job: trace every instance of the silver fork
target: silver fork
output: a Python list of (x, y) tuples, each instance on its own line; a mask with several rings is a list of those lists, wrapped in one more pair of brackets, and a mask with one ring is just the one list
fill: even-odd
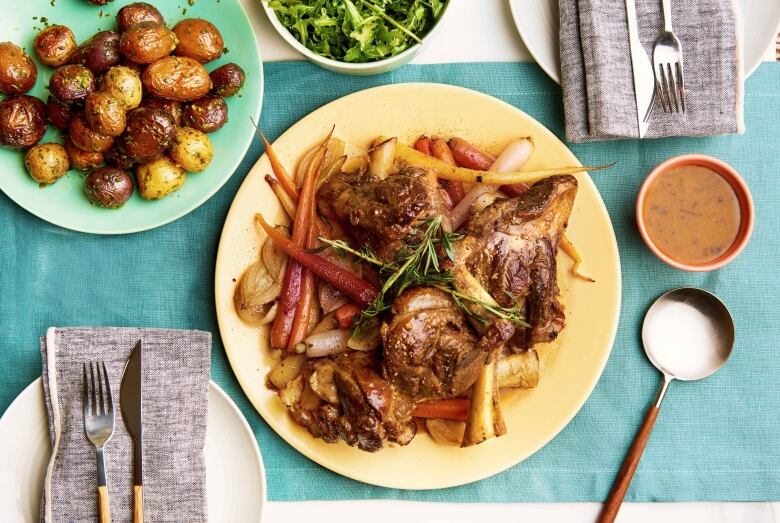
[(681, 43), (674, 33), (672, 27), (671, 0), (662, 0), (664, 19), (664, 30), (655, 43), (653, 55), (655, 80), (657, 93), (664, 111), (681, 113), (686, 113), (685, 96), (685, 88), (683, 70), (683, 56)]
[(111, 438), (114, 428), (114, 409), (109, 379), (104, 362), (89, 362), (89, 373), (85, 362), (83, 366), (83, 392), (84, 428), (87, 437), (96, 449), (97, 472), (98, 510), (100, 523), (110, 523), (111, 519), (104, 460), (104, 446)]

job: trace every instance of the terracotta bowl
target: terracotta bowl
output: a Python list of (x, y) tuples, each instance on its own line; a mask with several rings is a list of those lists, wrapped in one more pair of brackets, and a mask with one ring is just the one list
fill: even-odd
[[(747, 185), (735, 169), (718, 159), (708, 156), (696, 154), (689, 154), (671, 158), (658, 165), (647, 177), (641, 187), (636, 201), (636, 217), (638, 229), (643, 240), (649, 249), (660, 259), (671, 266), (683, 270), (693, 272), (706, 272), (721, 268), (736, 258), (748, 243), (752, 232), (754, 219), (754, 207), (751, 194)], [(643, 211), (645, 198), (649, 187), (658, 175), (671, 169), (686, 165), (696, 165), (708, 168), (721, 175), (731, 186), (735, 192), (740, 206), (741, 214), (740, 228), (733, 244), (717, 258), (709, 262), (698, 264), (691, 264), (683, 262), (669, 256), (660, 250), (654, 243), (647, 230)]]

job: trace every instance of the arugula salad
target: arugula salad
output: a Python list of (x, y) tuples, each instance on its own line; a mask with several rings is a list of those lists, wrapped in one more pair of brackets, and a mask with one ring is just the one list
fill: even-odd
[(299, 41), (310, 50), (324, 57), (343, 62), (360, 63), (377, 61), (399, 54), (411, 46), (422, 41), (422, 37), (434, 26), (443, 12), (448, 0), (268, 0), (268, 4), (284, 27)]

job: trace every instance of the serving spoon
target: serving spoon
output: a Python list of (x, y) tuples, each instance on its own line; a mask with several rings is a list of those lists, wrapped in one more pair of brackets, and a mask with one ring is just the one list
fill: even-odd
[(694, 381), (708, 377), (723, 366), (731, 354), (735, 336), (733, 319), (727, 307), (713, 294), (697, 288), (680, 288), (665, 293), (654, 302), (645, 315), (642, 331), (642, 339), (645, 352), (654, 366), (663, 373), (664, 379), (654, 404), (650, 407), (626, 457), (598, 520), (601, 523), (612, 523), (616, 518), (648, 440), (659, 412), (662, 401), (672, 380)]

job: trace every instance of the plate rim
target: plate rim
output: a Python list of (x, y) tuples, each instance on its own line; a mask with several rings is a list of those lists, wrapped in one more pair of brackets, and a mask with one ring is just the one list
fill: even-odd
[[(602, 196), (589, 174), (585, 172), (587, 183), (591, 184), (598, 197), (599, 210), (607, 219), (613, 245), (614, 260), (616, 271), (616, 282), (613, 299), (616, 304), (611, 322), (612, 326), (609, 335), (609, 349), (604, 352), (598, 366), (598, 370), (588, 384), (589, 392), (577, 401), (577, 406), (559, 425), (548, 439), (516, 458), (502, 468), (476, 475), (467, 481), (458, 480), (432, 485), (412, 487), (392, 482), (370, 481), (335, 461), (323, 459), (320, 454), (306, 447), (302, 448), (280, 427), (280, 423), (261, 409), (261, 402), (247, 393), (248, 383), (232, 368), (237, 361), (233, 351), (229, 350), (225, 332), (220, 298), (224, 296), (222, 288), (228, 282), (221, 282), (219, 278), (225, 257), (222, 251), (226, 242), (227, 226), (235, 201), (235, 197), (226, 215), (219, 241), (215, 266), (214, 281), (215, 291), (214, 296), (217, 321), (223, 346), (232, 371), (243, 392), (253, 407), (274, 432), (297, 452), (318, 464), (344, 477), (363, 483), (381, 487), (405, 490), (432, 490), (460, 486), (476, 482), (497, 475), (515, 466), (537, 452), (556, 438), (580, 411), (592, 394), (602, 375), (614, 347), (622, 304), (622, 274), (618, 243), (611, 217)], [(432, 82), (408, 82), (377, 86), (350, 93), (329, 102), (313, 110), (290, 126), (275, 139), (274, 144), (311, 116), (320, 111), (347, 98), (367, 92), (408, 88), (416, 86), (434, 86), (440, 89), (464, 92), (496, 102), (538, 124), (542, 131), (562, 146), (578, 165), (583, 165), (566, 144), (547, 127), (539, 121), (520, 109), (499, 98), (471, 89), (455, 85)], [(267, 158), (265, 151), (250, 169), (237, 192), (236, 197), (253, 172)]]
[[(179, 219), (194, 211), (213, 197), (233, 176), (245, 157), (254, 139), (254, 131), (245, 144), (233, 167), (230, 175), (225, 177), (208, 192), (188, 206), (176, 213), (152, 224), (141, 226), (121, 228), (110, 230), (91, 229), (90, 227), (73, 226), (67, 225), (58, 218), (51, 218), (44, 216), (42, 212), (31, 210), (19, 203), (0, 185), (0, 191), (17, 206), (26, 212), (46, 222), (64, 229), (76, 232), (103, 236), (132, 234), (155, 229), (161, 227)], [(258, 105), (253, 115), (255, 121), (259, 121), (263, 106), (265, 82), (264, 71), (264, 64), (260, 47), (260, 40), (255, 32), (252, 21), (243, 4), (240, 0), (232, 0), (240, 8), (250, 32), (254, 35), (253, 39), (259, 66), (259, 92)]]
[[(209, 392), (213, 391), (225, 401), (234, 415), (239, 421), (247, 436), (253, 443), (254, 455), (260, 471), (261, 497), (260, 509), (258, 514), (257, 521), (261, 522), (265, 513), (265, 509), (268, 501), (267, 496), (267, 480), (264, 462), (259, 449), (259, 443), (255, 437), (250, 425), (243, 414), (227, 392), (222, 389), (213, 379), (209, 379)], [(0, 433), (3, 433), (4, 421), (8, 418), (7, 414), (16, 406), (26, 400), (25, 397), (33, 393), (33, 389), (41, 389), (41, 396), (43, 392), (42, 376), (39, 376), (22, 389), (22, 390), (11, 402), (0, 417)], [(41, 408), (45, 414), (45, 406), (41, 406)], [(204, 460), (205, 458), (205, 444), (204, 446)]]
[[(524, 29), (525, 26), (521, 23), (522, 17), (520, 13), (520, 4), (521, 0), (509, 0), (509, 5), (515, 27), (524, 45), (531, 55), (534, 60), (553, 81), (560, 85), (561, 81), (560, 68), (560, 58), (556, 63), (552, 69), (549, 64), (539, 60), (538, 55), (538, 47), (530, 44), (531, 40), (527, 37), (527, 33)], [(744, 24), (746, 21), (740, 2), (735, 3), (739, 9), (738, 16), (743, 21), (742, 52), (742, 63), (744, 68), (745, 62), (744, 51), (745, 47)], [(744, 79), (747, 80), (760, 66), (764, 61), (760, 59), (744, 69)], [(778, 17), (774, 33), (775, 37), (780, 31), (780, 9), (778, 9)], [(774, 39), (771, 39), (765, 43), (768, 49)]]

